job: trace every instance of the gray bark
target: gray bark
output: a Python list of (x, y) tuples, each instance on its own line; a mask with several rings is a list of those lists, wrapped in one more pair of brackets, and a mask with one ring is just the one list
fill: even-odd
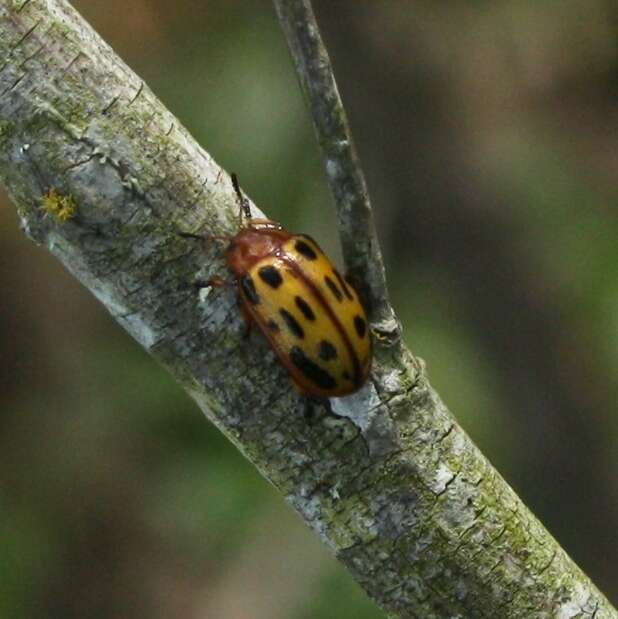
[[(377, 340), (378, 356), (370, 383), (355, 396), (332, 402), (336, 416), (321, 408), (311, 420), (304, 419), (305, 400), (297, 394), (259, 334), (245, 340), (233, 289), (196, 290), (192, 282), (225, 272), (220, 243), (201, 243), (179, 236), (179, 232), (234, 233), (237, 207), (229, 177), (64, 0), (4, 0), (0, 10), (0, 176), (14, 202), (27, 235), (50, 250), (104, 304), (117, 321), (175, 376), (205, 413), (282, 493), (375, 601), (392, 617), (616, 618), (618, 614), (530, 512), (459, 427), (428, 382), (421, 362), (395, 342)], [(75, 203), (75, 214), (63, 223), (54, 202), (42, 210), (42, 196), (50, 191)]]

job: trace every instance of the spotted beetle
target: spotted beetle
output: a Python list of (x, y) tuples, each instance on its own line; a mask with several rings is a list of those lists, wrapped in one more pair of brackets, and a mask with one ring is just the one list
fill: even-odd
[(300, 391), (308, 395), (323, 398), (344, 396), (356, 391), (367, 381), (372, 357), (372, 343), (366, 313), (354, 288), (339, 272), (313, 239), (306, 234), (291, 234), (275, 221), (252, 218), (248, 201), (241, 192), (236, 175), (232, 174), (232, 181), (239, 203), (239, 231), (232, 237), (218, 237), (229, 241), (226, 251), (226, 262), (236, 281), (241, 309), (249, 327), (255, 324), (264, 335)]

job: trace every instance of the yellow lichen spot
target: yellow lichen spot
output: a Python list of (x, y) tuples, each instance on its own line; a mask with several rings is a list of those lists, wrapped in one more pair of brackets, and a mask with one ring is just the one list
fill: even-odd
[(74, 217), (76, 210), (76, 205), (72, 196), (68, 195), (64, 196), (58, 193), (54, 188), (50, 188), (42, 198), (42, 203), (41, 207), (45, 212), (46, 214), (51, 216), (61, 223), (64, 223)]

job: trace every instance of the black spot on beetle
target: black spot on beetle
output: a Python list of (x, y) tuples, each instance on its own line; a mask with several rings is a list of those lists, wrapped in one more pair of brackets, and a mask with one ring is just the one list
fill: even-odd
[(270, 331), (275, 332), (275, 333), (280, 331), (280, 328), (277, 322), (272, 319), (269, 319), (267, 323), (267, 327), (268, 327)]
[(240, 281), (240, 285), (245, 295), (249, 302), (255, 305), (259, 304), (260, 300), (259, 296), (257, 293), (253, 280), (249, 274), (246, 274), (241, 277)]
[(325, 361), (329, 361), (337, 358), (337, 351), (334, 345), (330, 342), (326, 340), (322, 340), (319, 344), (319, 350), (318, 355), (321, 360)]
[(361, 316), (357, 315), (354, 318), (354, 325), (359, 338), (364, 338), (366, 331), (366, 322)]
[(315, 315), (313, 311), (307, 302), (300, 296), (295, 296), (295, 302), (297, 306), (307, 320), (311, 321), (315, 321)]
[(303, 240), (297, 240), (295, 244), (295, 249), (304, 257), (309, 260), (317, 260), (317, 255), (313, 248), (307, 243)]
[(352, 379), (352, 378), (347, 370), (343, 372), (342, 377), (346, 380), (351, 381)]
[(305, 355), (304, 351), (299, 346), (295, 346), (291, 348), (289, 355), (292, 362), (302, 373), (306, 378), (319, 387), (326, 390), (334, 389), (337, 383), (333, 376)]
[(340, 286), (348, 300), (353, 300), (353, 296), (348, 286), (338, 271), (335, 268), (334, 273)]
[(337, 300), (337, 301), (341, 302), (343, 300), (343, 296), (341, 291), (335, 283), (329, 276), (325, 276), (325, 282), (328, 287)]
[(282, 277), (277, 268), (272, 265), (267, 265), (259, 268), (258, 273), (260, 279), (273, 289), (277, 289), (281, 285), (283, 281)]
[(302, 339), (304, 338), (304, 330), (298, 322), (293, 315), (283, 308), (279, 308), (279, 312), (286, 324), (289, 329), (297, 338)]

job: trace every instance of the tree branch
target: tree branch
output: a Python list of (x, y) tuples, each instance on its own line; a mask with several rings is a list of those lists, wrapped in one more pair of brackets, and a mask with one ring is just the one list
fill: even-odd
[(393, 617), (589, 617), (616, 618), (616, 612), (534, 517), (461, 430), (428, 383), (420, 364), (396, 342), (382, 341), (370, 384), (356, 395), (332, 403), (336, 416), (320, 408), (309, 423), (303, 416), (305, 405), (258, 333), (244, 343), (234, 291), (216, 289), (198, 292), (192, 283), (224, 271), (220, 245), (203, 246), (178, 234), (204, 230), (217, 234), (234, 233), (236, 205), (230, 179), (143, 84), (64, 0), (24, 0), (5, 2), (0, 11), (0, 176), (16, 205), (25, 233), (48, 249), (101, 300), (117, 321), (172, 373), (213, 421), (280, 491), (339, 558), (374, 600)]
[(348, 273), (352, 278), (366, 300), (374, 330), (391, 340), (400, 338), (400, 330), (389, 302), (384, 267), (380, 248), (375, 229), (370, 201), (363, 172), (360, 166), (345, 112), (337, 87), (328, 54), (323, 42), (309, 1), (274, 0), (274, 4), (291, 52), (300, 84), (308, 103), (318, 141), (322, 150), (327, 178), (335, 200), (342, 250)]

